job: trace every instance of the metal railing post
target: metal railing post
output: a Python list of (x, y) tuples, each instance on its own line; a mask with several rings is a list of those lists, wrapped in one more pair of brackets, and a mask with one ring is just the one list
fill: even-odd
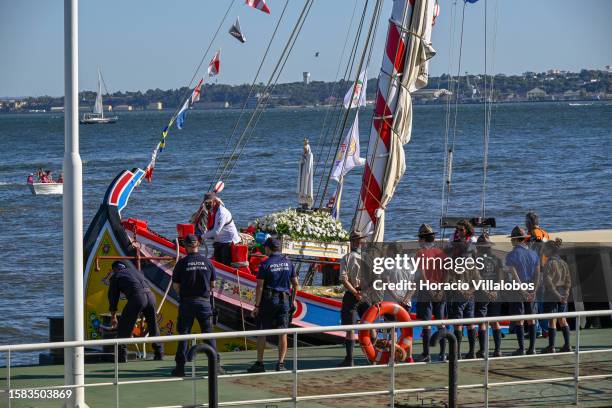
[(115, 381), (115, 389), (116, 407), (119, 407), (119, 383), (118, 354), (119, 344), (117, 341), (114, 346), (114, 359)]
[(10, 393), (11, 389), (11, 352), (10, 348), (7, 352), (7, 391), (8, 407), (10, 408), (12, 404), (12, 401)]
[(580, 357), (579, 359), (580, 353), (580, 320), (578, 317), (576, 320), (576, 337), (575, 358), (574, 381), (575, 390), (574, 402), (577, 407), (579, 404), (579, 380), (580, 370), (579, 365)]
[(298, 356), (297, 352), (298, 344), (298, 334), (294, 332), (293, 337), (293, 384), (292, 393), (293, 403), (294, 407), (297, 407), (298, 387)]
[[(195, 378), (196, 369), (195, 356), (192, 356), (191, 363), (191, 374), (192, 380), (193, 402), (193, 406), (197, 406), (197, 387), (196, 383)], [(197, 343), (196, 339), (192, 339), (192, 348), (193, 350), (196, 346), (196, 342)], [(216, 360), (215, 363), (216, 365)]]
[(391, 370), (390, 387), (389, 391), (390, 397), (390, 407), (395, 407), (394, 395), (395, 397), (395, 350), (397, 339), (396, 327), (393, 326), (391, 334), (391, 342), (390, 355), (389, 362)]
[(457, 408), (457, 382), (458, 360), (458, 349), (457, 340), (453, 332), (447, 331), (445, 336), (449, 343), (449, 381), (448, 408)]
[(193, 366), (195, 371), (195, 363), (198, 350), (206, 353), (208, 360), (208, 408), (218, 408), (218, 359), (218, 355), (215, 349), (207, 343), (200, 343), (202, 344), (195, 345), (188, 351), (188, 356), (194, 364)]
[(489, 364), (490, 366), (489, 357), (489, 325), (488, 321), (485, 325), (485, 338), (484, 345), (485, 343), (484, 356), (485, 361), (484, 384), (484, 404), (485, 408), (488, 408), (489, 398)]

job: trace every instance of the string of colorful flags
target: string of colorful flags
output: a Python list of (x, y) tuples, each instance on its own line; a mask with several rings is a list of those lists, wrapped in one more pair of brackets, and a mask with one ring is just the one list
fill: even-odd
[[(153, 173), (159, 153), (161, 153), (166, 145), (166, 139), (171, 128), (175, 123), (177, 129), (182, 130), (188, 111), (194, 104), (200, 100), (204, 79), (202, 77), (190, 95), (181, 106), (177, 113), (173, 115), (169, 122), (164, 128), (161, 133), (161, 137), (152, 153), (150, 161), (145, 170), (145, 178), (148, 182), (152, 182)], [(208, 66), (208, 76), (212, 77), (220, 74), (220, 50), (217, 50)], [(238, 16), (236, 21), (230, 28), (228, 33), (242, 43), (246, 43), (246, 36), (243, 34)], [(265, 0), (246, 0), (245, 4), (250, 7), (261, 11), (270, 15), (270, 9)]]

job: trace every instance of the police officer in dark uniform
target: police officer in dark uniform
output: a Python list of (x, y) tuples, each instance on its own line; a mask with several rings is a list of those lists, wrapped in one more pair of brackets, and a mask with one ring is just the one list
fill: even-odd
[[(256, 301), (252, 316), (257, 318), (257, 328), (261, 330), (287, 328), (290, 321), (291, 298), (290, 285), (295, 295), (299, 289), (299, 282), (292, 262), (284, 255), (280, 253), (281, 247), (280, 241), (270, 237), (264, 244), (265, 252), (269, 257), (260, 264), (257, 276)], [(259, 336), (257, 342), (257, 360), (247, 371), (251, 373), (264, 372), (265, 368), (263, 361), (266, 340), (266, 336)], [(287, 350), (287, 334), (278, 335), (278, 362), (276, 366), (276, 371), (285, 371), (284, 361)]]
[[(109, 309), (111, 313), (111, 323), (112, 327), (118, 327), (118, 338), (130, 338), (139, 315), (142, 313), (146, 319), (150, 336), (160, 336), (156, 318), (156, 304), (155, 299), (142, 273), (120, 261), (115, 261), (112, 265), (112, 274), (110, 278), (108, 291)], [(119, 320), (116, 315), (118, 302), (122, 292), (128, 301), (123, 309)], [(154, 360), (161, 360), (163, 357), (162, 345), (158, 343), (153, 343), (154, 355)], [(118, 358), (119, 362), (127, 362), (127, 345), (120, 345)]]
[[(174, 289), (179, 295), (179, 312), (177, 320), (177, 328), (178, 334), (189, 334), (196, 318), (203, 333), (209, 333), (213, 331), (212, 319), (213, 315), (213, 308), (211, 302), (216, 276), (214, 267), (208, 258), (198, 253), (200, 242), (195, 234), (188, 234), (184, 241), (188, 255), (178, 261), (174, 269), (172, 279)], [(181, 341), (178, 345), (175, 357), (176, 366), (171, 375), (181, 377), (185, 375), (184, 369), (187, 351), (187, 342)], [(207, 342), (216, 350), (216, 341), (212, 339)], [(220, 365), (218, 369), (222, 374)]]

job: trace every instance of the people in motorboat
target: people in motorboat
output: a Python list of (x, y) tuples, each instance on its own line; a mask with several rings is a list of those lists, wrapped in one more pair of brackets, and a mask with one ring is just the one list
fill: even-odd
[[(513, 248), (507, 255), (505, 262), (506, 266), (515, 268), (520, 283), (533, 283), (534, 287), (534, 291), (522, 291), (519, 294), (520, 298), (510, 303), (510, 315), (518, 315), (531, 314), (535, 313), (534, 306), (534, 302), (540, 280), (540, 261), (537, 253), (529, 248), (525, 241), (530, 236), (520, 227), (515, 225), (509, 237)], [(523, 321), (517, 321), (515, 328), (515, 333), (517, 337), (518, 348), (512, 355), (525, 355), (524, 342), (524, 334)], [(526, 354), (535, 354), (536, 327), (535, 320), (528, 320), (527, 322), (529, 333), (529, 347)]]
[(33, 184), (34, 182), (34, 174), (32, 173), (30, 173), (27, 178), (27, 184)]
[(207, 231), (201, 235), (202, 239), (213, 239), (214, 259), (218, 262), (230, 266), (232, 261), (231, 248), (232, 244), (240, 243), (240, 237), (231, 213), (223, 204), (215, 192), (207, 192), (204, 197), (204, 205), (207, 211), (206, 220)]
[[(567, 305), (571, 287), (571, 276), (568, 264), (560, 257), (560, 248), (562, 244), (561, 239), (557, 238), (544, 244), (543, 252), (549, 259), (543, 271), (544, 298), (543, 313), (562, 313), (567, 312)], [(551, 319), (548, 324), (548, 337), (549, 345), (541, 351), (544, 353), (555, 353), (555, 340), (558, 322), (561, 328), (564, 339), (564, 344), (560, 352), (571, 352), (570, 339), (570, 328), (565, 318)]]
[[(173, 288), (179, 296), (179, 307), (177, 321), (177, 334), (190, 334), (195, 319), (199, 323), (202, 333), (210, 333), (214, 330), (212, 320), (214, 313), (212, 300), (216, 277), (215, 268), (207, 257), (199, 253), (200, 238), (193, 234), (188, 234), (184, 240), (187, 255), (177, 262), (172, 275)], [(187, 342), (182, 341), (178, 343), (175, 359), (176, 366), (170, 375), (182, 377), (186, 374), (184, 369), (187, 356)], [(207, 341), (212, 348), (216, 350), (216, 341), (212, 339)], [(219, 373), (223, 372), (218, 359)]]
[(48, 173), (41, 170), (39, 174), (39, 182), (42, 183), (48, 183), (49, 181), (47, 174)]
[[(150, 336), (159, 336), (160, 334), (156, 316), (156, 305), (155, 298), (151, 290), (142, 273), (132, 267), (121, 261), (115, 261), (112, 265), (112, 273), (109, 282), (108, 296), (109, 306), (109, 310), (111, 314), (111, 326), (118, 328), (117, 338), (130, 338), (136, 322), (140, 314), (143, 314), (148, 326), (148, 331)], [(121, 316), (117, 319), (117, 308), (121, 292), (126, 297), (127, 302), (122, 311)], [(119, 346), (118, 357), (119, 362), (127, 362), (127, 346), (124, 344)], [(163, 352), (162, 345), (158, 343), (152, 343), (155, 354), (153, 359), (160, 360), (163, 358)]]
[[(260, 264), (257, 275), (257, 280), (255, 306), (251, 316), (257, 319), (257, 329), (262, 330), (288, 328), (291, 318), (291, 309), (292, 293), (296, 294), (299, 289), (299, 283), (294, 265), (289, 258), (281, 253), (281, 242), (274, 238), (268, 238), (263, 245), (268, 258)], [(265, 368), (263, 360), (266, 343), (266, 336), (258, 336), (257, 341), (257, 360), (247, 371), (251, 373), (264, 372)], [(278, 335), (278, 361), (276, 365), (276, 371), (285, 371), (284, 361), (287, 351), (287, 334)]]
[[(439, 283), (445, 281), (445, 271), (442, 266), (444, 260), (447, 256), (445, 252), (435, 244), (435, 232), (431, 226), (427, 224), (423, 224), (419, 227), (418, 234), (419, 249), (418, 249), (415, 257), (431, 261), (425, 263), (422, 267), (417, 270), (416, 282), (426, 281)], [(439, 320), (445, 318), (445, 305), (444, 293), (441, 291), (418, 289), (416, 296), (417, 303), (416, 308), (417, 319), (426, 321), (430, 320), (434, 317)], [(435, 337), (430, 337), (431, 333), (430, 326), (425, 326), (422, 331), (423, 347), (423, 354), (417, 358), (417, 361), (424, 362), (430, 362), (430, 344), (433, 345), (439, 340), (440, 351), (439, 355), (442, 362), (446, 359), (446, 347), (447, 341), (445, 335), (446, 330), (445, 326), (438, 327)]]
[(56, 182), (59, 183), (63, 183), (64, 179), (63, 177), (63, 173), (64, 172), (60, 173), (60, 175)]
[(53, 179), (52, 172), (53, 171), (49, 170), (47, 171), (46, 172), (46, 178), (48, 183), (52, 183), (54, 182)]

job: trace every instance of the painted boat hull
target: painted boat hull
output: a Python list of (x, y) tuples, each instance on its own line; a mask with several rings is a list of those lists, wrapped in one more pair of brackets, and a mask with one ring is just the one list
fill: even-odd
[(34, 183), (32, 184), (28, 184), (30, 191), (35, 195), (63, 195), (63, 183)]
[[(144, 224), (121, 219), (120, 211), (126, 206), (130, 194), (143, 178), (144, 173), (140, 168), (120, 173), (108, 189), (103, 202), (85, 234), (84, 243), (85, 277), (85, 317), (86, 339), (97, 339), (103, 336), (103, 314), (108, 312), (107, 294), (109, 274), (113, 259), (101, 259), (97, 257), (120, 256), (176, 256), (176, 244), (150, 230)], [(219, 316), (218, 328), (222, 330), (242, 331), (255, 329), (255, 321), (250, 316), (254, 303), (256, 279), (251, 273), (222, 265), (213, 261), (217, 274), (217, 287), (214, 294)], [(341, 301), (300, 292), (296, 298), (298, 306), (292, 323), (293, 327), (306, 327), (336, 325), (340, 323)], [(141, 269), (150, 285), (159, 306), (170, 283), (174, 261), (141, 260)], [(178, 297), (171, 287), (158, 315), (161, 335), (176, 334), (176, 320), (178, 313)], [(330, 332), (306, 336), (299, 339), (302, 344), (321, 344), (340, 343), (344, 338), (344, 332)], [(238, 338), (219, 343), (219, 350), (233, 350), (244, 345), (244, 339)], [(175, 354), (176, 343), (165, 343), (166, 354)], [(119, 311), (123, 308), (125, 301), (119, 303)], [(185, 254), (184, 248), (179, 247), (180, 253)], [(194, 325), (194, 331), (199, 331), (198, 327)]]

